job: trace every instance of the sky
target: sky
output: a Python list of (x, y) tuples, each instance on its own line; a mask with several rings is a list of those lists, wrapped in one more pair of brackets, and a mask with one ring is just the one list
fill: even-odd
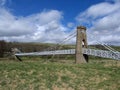
[[(30, 42), (51, 43), (58, 43), (65, 39), (70, 33), (76, 30), (76, 27), (81, 25), (86, 27), (87, 28), (87, 32), (88, 44), (95, 44), (99, 42), (115, 45), (120, 45), (120, 0), (0, 0), (0, 40), (12, 41), (21, 42)], [(68, 43), (74, 44), (75, 42), (75, 38), (72, 38)]]

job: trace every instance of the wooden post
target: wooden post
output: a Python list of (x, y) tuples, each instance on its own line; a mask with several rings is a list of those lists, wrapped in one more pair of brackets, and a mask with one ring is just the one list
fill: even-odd
[(81, 63), (85, 63), (88, 62), (88, 56), (82, 53), (82, 48), (84, 48), (82, 47), (87, 48), (87, 40), (86, 31), (86, 27), (82, 26), (78, 26), (77, 28), (77, 32), (76, 43), (76, 62), (77, 64)]

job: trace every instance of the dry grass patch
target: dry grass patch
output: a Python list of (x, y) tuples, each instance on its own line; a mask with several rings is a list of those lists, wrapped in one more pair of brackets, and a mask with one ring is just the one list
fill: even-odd
[(93, 62), (93, 63), (76, 65), (77, 64), (70, 64), (45, 62), (39, 62), (35, 61), (37, 62), (21, 62), (23, 63), (17, 62), (0, 62), (0, 90), (90, 90), (88, 89), (95, 90), (120, 90), (120, 68), (119, 64), (117, 63), (118, 65), (111, 65), (114, 63), (108, 62), (112, 64), (108, 64), (107, 66), (107, 62), (97, 63)]

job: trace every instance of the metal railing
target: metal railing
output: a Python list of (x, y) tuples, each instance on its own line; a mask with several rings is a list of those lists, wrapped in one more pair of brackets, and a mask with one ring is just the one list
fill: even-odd
[[(120, 60), (120, 52), (113, 52), (105, 50), (101, 50), (91, 49), (83, 48), (82, 51), (83, 55), (84, 54), (95, 56), (106, 58), (110, 58), (118, 60)], [(66, 50), (62, 50), (48, 51), (37, 52), (25, 53), (17, 53), (14, 55), (19, 56), (36, 56), (49, 55), (55, 55), (68, 54), (75, 54), (75, 49), (70, 49)]]

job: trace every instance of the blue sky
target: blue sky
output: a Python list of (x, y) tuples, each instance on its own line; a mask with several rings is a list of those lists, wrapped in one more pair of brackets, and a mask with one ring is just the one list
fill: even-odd
[[(83, 25), (87, 27), (88, 40), (89, 44), (94, 44), (98, 41), (110, 44), (119, 45), (120, 45), (120, 21), (118, 21), (120, 18), (120, 0), (58, 0), (8, 0), (0, 0), (0, 39), (3, 40), (10, 41), (31, 42), (32, 42), (55, 43), (63, 40), (66, 36), (70, 34), (71, 31), (75, 30), (77, 25)], [(73, 39), (68, 42), (70, 43), (75, 43), (75, 38), (73, 38)]]
[(59, 0), (61, 1), (55, 0), (7, 0), (9, 1), (6, 5), (6, 7), (10, 8), (11, 10), (12, 8), (12, 13), (17, 16), (26, 16), (36, 13), (42, 12), (44, 10), (56, 10), (60, 11), (64, 13), (64, 21), (65, 23), (75, 21), (75, 18), (78, 13), (82, 12), (88, 8), (90, 6), (94, 4), (95, 4), (105, 1), (103, 0)]

